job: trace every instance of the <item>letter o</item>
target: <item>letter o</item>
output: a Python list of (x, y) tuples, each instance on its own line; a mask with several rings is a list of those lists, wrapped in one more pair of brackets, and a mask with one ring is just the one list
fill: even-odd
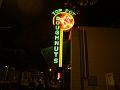
[(58, 12), (59, 14), (59, 10), (55, 10), (56, 15)]
[(69, 13), (72, 15), (73, 13), (70, 9)]
[(60, 23), (60, 21), (56, 21), (56, 25), (59, 25)]

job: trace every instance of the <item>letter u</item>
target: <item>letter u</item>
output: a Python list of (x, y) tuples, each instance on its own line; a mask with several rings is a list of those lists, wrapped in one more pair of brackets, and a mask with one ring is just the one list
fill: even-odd
[(58, 46), (54, 46), (54, 51), (58, 51)]

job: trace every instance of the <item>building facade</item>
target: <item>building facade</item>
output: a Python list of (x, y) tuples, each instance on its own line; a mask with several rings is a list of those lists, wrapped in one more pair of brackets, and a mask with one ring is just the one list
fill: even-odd
[(119, 90), (120, 88), (120, 65), (120, 41), (120, 28), (115, 28), (97, 27), (92, 27), (82, 26), (78, 28), (74, 28), (72, 31), (71, 42), (71, 81), (71, 90)]

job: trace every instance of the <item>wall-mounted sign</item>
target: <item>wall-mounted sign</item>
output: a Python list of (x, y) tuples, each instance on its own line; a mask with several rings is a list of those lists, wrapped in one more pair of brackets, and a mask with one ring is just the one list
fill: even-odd
[(54, 64), (59, 64), (59, 67), (62, 67), (62, 60), (63, 46), (63, 31), (68, 31), (72, 28), (74, 24), (74, 20), (73, 15), (77, 15), (71, 10), (67, 9), (62, 10), (64, 9), (59, 9), (52, 12), (53, 16), (54, 14), (53, 20), (53, 24), (55, 27), (55, 31), (54, 46)]
[(58, 63), (59, 53), (59, 46), (60, 34), (59, 36), (60, 32), (59, 34), (60, 28), (59, 24), (60, 26), (59, 16), (56, 16), (55, 21), (56, 19), (55, 28), (55, 36), (54, 40), (55, 38), (54, 45), (54, 63), (58, 64), (56, 63)]

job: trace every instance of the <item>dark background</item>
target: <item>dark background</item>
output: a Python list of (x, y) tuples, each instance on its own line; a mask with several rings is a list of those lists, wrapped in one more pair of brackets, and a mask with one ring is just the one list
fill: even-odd
[(73, 6), (75, 6), (74, 10), (76, 13), (81, 12), (75, 16), (75, 22), (76, 22), (74, 27), (81, 26), (110, 27), (116, 27), (114, 28), (120, 27), (120, 19), (119, 8), (120, 10), (119, 0), (97, 0), (96, 4), (94, 5), (80, 6), (77, 4), (79, 0), (70, 0), (69, 2), (73, 3), (70, 5), (65, 6), (64, 2), (67, 2), (67, 0), (17, 0), (4, 0), (1, 6), (0, 11), (0, 61), (1, 63), (10, 64), (19, 68), (28, 66), (40, 68), (42, 70), (44, 70), (44, 67), (47, 67), (46, 62), (43, 57), (41, 53), (41, 49), (49, 47), (52, 46), (53, 42), (54, 35), (53, 34), (54, 31), (52, 27), (52, 17), (51, 12), (56, 9), (61, 8), (69, 8), (73, 9)]

